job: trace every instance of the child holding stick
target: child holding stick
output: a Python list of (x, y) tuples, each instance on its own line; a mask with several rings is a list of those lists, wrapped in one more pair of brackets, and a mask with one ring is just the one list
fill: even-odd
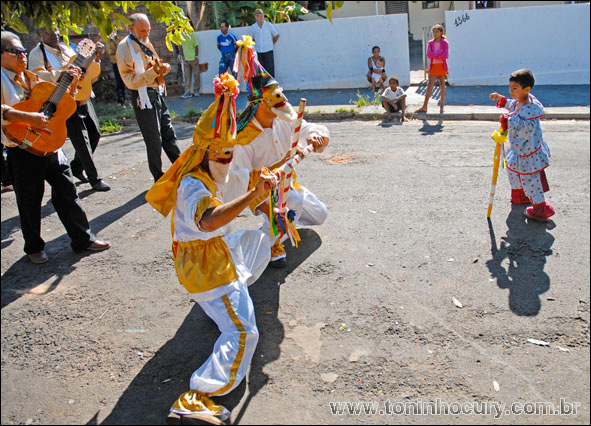
[(512, 190), (511, 197), (512, 202), (516, 204), (525, 204), (531, 202), (532, 206), (528, 207), (524, 213), (528, 218), (540, 221), (545, 221), (556, 213), (550, 202), (546, 201), (544, 193), (549, 190), (544, 169), (549, 165), (550, 150), (543, 138), (539, 119), (544, 115), (544, 106), (530, 93), (536, 81), (533, 72), (525, 69), (514, 71), (510, 76), (509, 81), (511, 100), (495, 92), (490, 95), (490, 99), (497, 102), (497, 107), (509, 109), (509, 113), (501, 115), (501, 129), (508, 132), (510, 147), (505, 153), (507, 172)]

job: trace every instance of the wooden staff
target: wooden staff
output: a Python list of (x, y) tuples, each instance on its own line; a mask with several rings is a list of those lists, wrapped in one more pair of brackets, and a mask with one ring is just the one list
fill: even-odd
[(501, 153), (501, 149), (504, 143), (507, 139), (506, 132), (500, 132), (495, 131), (492, 136), (492, 138), (496, 143), (493, 162), (493, 171), (492, 182), (490, 192), (489, 205), (488, 207), (487, 218), (490, 218), (492, 210), (494, 197), (496, 191), (496, 187), (497, 181), (500, 162)]
[[(300, 101), (296, 123), (296, 125), (293, 136), (292, 143), (290, 150), (290, 157), (292, 158), (296, 155), (297, 151), (298, 140), (303, 118), (306, 103), (307, 99), (301, 97)], [(293, 168), (290, 168), (289, 171), (285, 177), (285, 182), (283, 190), (281, 207), (280, 211), (283, 211), (286, 206), (288, 198), (288, 192), (291, 185), (293, 174)]]
[(301, 153), (295, 156), (282, 165), (281, 167), (274, 171), (274, 173), (278, 179), (285, 177), (293, 172), (295, 166), (302, 161), (302, 159), (306, 157), (310, 152), (314, 151), (314, 144), (309, 144)]

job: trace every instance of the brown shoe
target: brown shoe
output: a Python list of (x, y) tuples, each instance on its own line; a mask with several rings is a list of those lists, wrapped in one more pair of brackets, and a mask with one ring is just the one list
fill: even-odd
[(37, 264), (41, 264), (46, 263), (49, 259), (45, 251), (44, 250), (40, 251), (40, 252), (28, 255), (29, 258), (31, 262)]
[(108, 249), (111, 247), (111, 243), (107, 241), (100, 240), (96, 240), (86, 248), (86, 250), (97, 251), (103, 251)]

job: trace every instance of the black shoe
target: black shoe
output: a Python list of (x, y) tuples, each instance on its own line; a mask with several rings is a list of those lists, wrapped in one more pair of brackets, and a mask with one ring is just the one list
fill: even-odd
[(89, 181), (84, 175), (82, 172), (80, 173), (73, 173), (73, 176), (77, 178), (81, 183), (88, 183)]
[(272, 261), (268, 264), (273, 268), (278, 269), (284, 268), (287, 264), (287, 259), (285, 256), (274, 261)]
[(97, 191), (103, 191), (101, 192), (108, 191), (112, 188), (107, 184), (102, 181), (103, 180), (99, 180), (92, 184), (92, 188)]

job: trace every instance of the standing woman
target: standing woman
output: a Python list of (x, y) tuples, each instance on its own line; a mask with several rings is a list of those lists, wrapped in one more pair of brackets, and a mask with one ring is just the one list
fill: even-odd
[(429, 73), (429, 82), (423, 106), (415, 112), (418, 113), (426, 113), (428, 102), (431, 96), (434, 85), (436, 79), (439, 78), (440, 94), (440, 113), (444, 113), (444, 104), (446, 87), (445, 84), (445, 78), (448, 73), (448, 69), (447, 60), (449, 56), (449, 45), (444, 36), (444, 27), (439, 24), (432, 27), (433, 39), (429, 41), (426, 54), (430, 60)]

